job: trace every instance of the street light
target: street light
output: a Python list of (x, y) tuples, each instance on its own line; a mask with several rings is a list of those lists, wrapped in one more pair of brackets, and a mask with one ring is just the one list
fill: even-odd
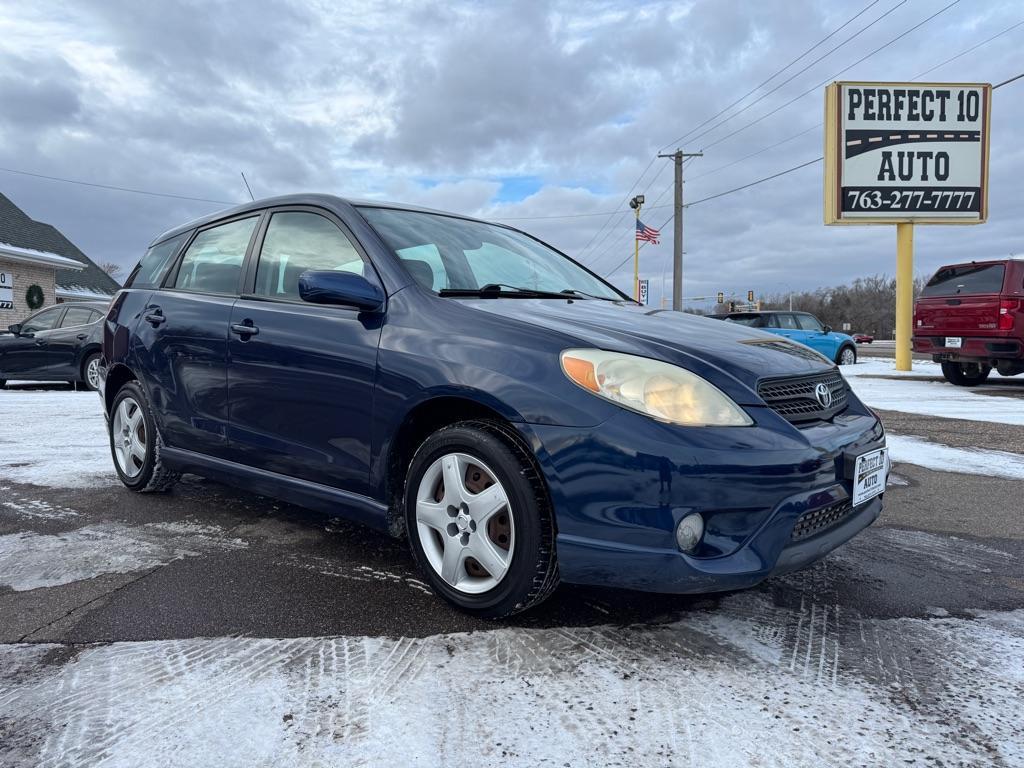
[[(639, 241), (634, 232), (634, 298), (639, 304), (640, 298), (639, 275)], [(636, 211), (637, 226), (639, 226), (640, 212), (645, 200), (644, 195), (638, 194), (631, 199), (629, 203), (630, 207)]]

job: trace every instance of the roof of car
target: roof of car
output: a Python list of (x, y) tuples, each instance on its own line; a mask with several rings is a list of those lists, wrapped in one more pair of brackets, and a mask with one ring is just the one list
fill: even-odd
[[(260, 199), (222, 210), (191, 221), (166, 231), (152, 241), (153, 245), (180, 234), (216, 221), (252, 211), (258, 211), (269, 207), (299, 205), (336, 209), (344, 206), (389, 208), (393, 209), (436, 214), (483, 222), (484, 220), (461, 214), (437, 210), (414, 205), (377, 200), (346, 198), (335, 195), (319, 193), (299, 193)], [(505, 225), (492, 222), (485, 222), (501, 226)]]

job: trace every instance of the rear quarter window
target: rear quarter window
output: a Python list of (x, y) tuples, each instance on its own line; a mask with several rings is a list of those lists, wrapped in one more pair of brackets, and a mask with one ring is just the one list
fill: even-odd
[(972, 265), (942, 267), (929, 281), (922, 291), (922, 296), (953, 296), (963, 294), (987, 294), (1000, 293), (1004, 282), (1005, 264)]
[(158, 287), (162, 281), (172, 260), (188, 233), (185, 233), (157, 244), (149, 248), (125, 283), (125, 288), (151, 288)]

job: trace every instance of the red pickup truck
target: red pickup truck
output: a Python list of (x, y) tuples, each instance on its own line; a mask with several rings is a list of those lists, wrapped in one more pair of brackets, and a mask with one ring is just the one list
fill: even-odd
[(941, 363), (944, 376), (951, 383), (962, 386), (975, 386), (985, 381), (994, 367), (1003, 377), (1024, 373), (1024, 259), (1003, 259), (943, 266), (929, 281), (915, 304), (913, 346), (915, 352), (931, 354), (934, 361)]

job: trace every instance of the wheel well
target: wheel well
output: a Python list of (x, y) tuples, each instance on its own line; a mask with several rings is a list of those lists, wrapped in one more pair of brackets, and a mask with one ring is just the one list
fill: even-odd
[(515, 440), (532, 458), (533, 450), (520, 435), (500, 413), (478, 402), (464, 398), (444, 396), (432, 399), (418, 405), (409, 412), (391, 441), (386, 466), (385, 493), (389, 503), (389, 529), (394, 536), (405, 536), (405, 529), (403, 509), (404, 485), (408, 467), (417, 449), (428, 436), (442, 427), (459, 422), (473, 420), (485, 420), (507, 426), (500, 432), (510, 439)]
[(128, 381), (137, 379), (135, 375), (127, 366), (121, 365), (116, 365), (108, 371), (104, 389), (105, 409), (109, 415), (114, 398), (117, 393), (124, 384)]

